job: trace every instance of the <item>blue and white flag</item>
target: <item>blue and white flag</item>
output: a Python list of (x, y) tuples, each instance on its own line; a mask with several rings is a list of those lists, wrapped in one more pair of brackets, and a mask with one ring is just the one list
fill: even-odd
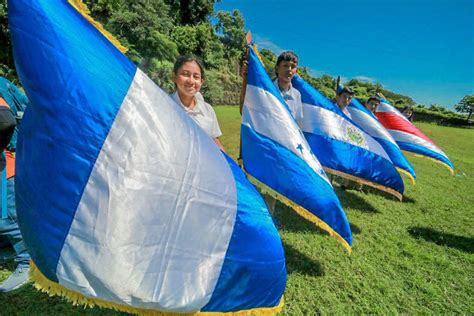
[(303, 119), (300, 124), (306, 138), (313, 151), (327, 172), (377, 188), (393, 195), (401, 200), (405, 185), (387, 153), (378, 142), (359, 127), (333, 103), (300, 77), (296, 75), (292, 81), (293, 86), (300, 91), (303, 104)]
[(401, 172), (407, 175), (411, 179), (413, 183), (416, 178), (416, 174), (412, 166), (403, 154), (400, 148), (390, 134), (378, 120), (372, 112), (371, 112), (356, 99), (354, 98), (347, 108), (351, 116), (351, 119), (361, 128), (380, 143), (390, 158), (393, 163), (398, 169)]
[(8, 2), (9, 19), (17, 70), (31, 103), (24, 116), (17, 157), (17, 204), (20, 228), (33, 262), (33, 274), (38, 286), (52, 294), (63, 295), (78, 303), (104, 306), (135, 313), (160, 312), (229, 312), (255, 310), (263, 313), (281, 310), (286, 281), (285, 260), (281, 241), (263, 200), (235, 163), (220, 152), (213, 142), (166, 93), (159, 88), (77, 11), (66, 1), (36, 1), (16, 0)]
[(339, 201), (321, 165), (312, 152), (301, 131), (290, 113), (288, 107), (267, 74), (254, 49), (250, 48), (249, 52), (247, 84), (242, 116), (241, 135), (243, 164), (246, 171), (261, 186), (269, 187), (271, 193), (277, 193), (276, 197), (291, 207), (301, 215), (320, 226), (341, 242), (349, 251), (352, 243), (352, 236), (348, 221)]

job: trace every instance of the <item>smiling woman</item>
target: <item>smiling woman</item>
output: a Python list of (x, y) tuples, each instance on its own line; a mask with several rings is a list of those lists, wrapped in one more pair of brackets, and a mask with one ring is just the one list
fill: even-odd
[(205, 102), (203, 96), (199, 92), (204, 82), (204, 69), (201, 63), (197, 58), (188, 56), (179, 56), (174, 65), (172, 79), (175, 84), (176, 92), (170, 96), (179, 105), (181, 105), (186, 112), (214, 141), (221, 150), (226, 151), (218, 138), (222, 135), (215, 112), (209, 104)]

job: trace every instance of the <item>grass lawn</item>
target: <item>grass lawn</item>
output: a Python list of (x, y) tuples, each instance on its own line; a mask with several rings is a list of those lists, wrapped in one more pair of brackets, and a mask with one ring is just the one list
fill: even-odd
[[(282, 225), (280, 231), (287, 259), (288, 281), (285, 297), (284, 315), (367, 313), (388, 314), (399, 313), (474, 314), (474, 308), (474, 219), (474, 130), (417, 123), (418, 127), (443, 149), (455, 165), (457, 175), (452, 177), (446, 168), (431, 161), (406, 154), (418, 174), (417, 183), (413, 187), (405, 177), (406, 187), (404, 201), (400, 202), (375, 193), (364, 193), (356, 191), (337, 191), (351, 224), (354, 242), (353, 253), (349, 256), (340, 244), (281, 204), (277, 204), (276, 215)], [(118, 315), (119, 313), (97, 308), (87, 309), (72, 306), (59, 298), (51, 298), (29, 286), (15, 292), (0, 295), (0, 315)], [(223, 133), (222, 142), (232, 157), (237, 158), (239, 142), (240, 119), (237, 107), (218, 106), (216, 110)], [(6, 279), (13, 269), (13, 263), (0, 266), (0, 280)]]

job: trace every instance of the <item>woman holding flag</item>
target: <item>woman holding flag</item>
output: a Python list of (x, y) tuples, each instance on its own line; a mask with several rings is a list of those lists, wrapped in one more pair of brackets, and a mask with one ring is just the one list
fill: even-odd
[(171, 95), (172, 99), (185, 110), (188, 115), (210, 136), (221, 150), (226, 151), (219, 139), (222, 134), (214, 111), (210, 105), (204, 101), (203, 95), (199, 92), (204, 82), (204, 69), (201, 63), (197, 58), (188, 56), (179, 56), (174, 64), (172, 78), (176, 88), (176, 92)]

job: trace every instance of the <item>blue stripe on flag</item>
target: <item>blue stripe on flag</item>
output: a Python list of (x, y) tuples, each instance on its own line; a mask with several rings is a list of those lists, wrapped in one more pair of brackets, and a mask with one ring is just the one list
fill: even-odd
[[(277, 306), (286, 286), (286, 275), (285, 260), (282, 245), (277, 231), (268, 212), (264, 201), (254, 187), (250, 184), (241, 170), (232, 159), (225, 155), (235, 179), (238, 193), (237, 215), (233, 233), (226, 255), (219, 279), (210, 301), (203, 309), (203, 311), (218, 311), (223, 312), (245, 310), (253, 308)], [(273, 261), (268, 261), (269, 257)]]
[[(257, 133), (253, 130), (242, 124), (241, 129), (242, 143), (246, 145), (242, 147), (243, 160), (246, 169), (250, 174), (276, 191), (306, 209), (312, 212), (316, 216), (327, 224), (345, 240), (350, 245), (352, 245), (352, 237), (348, 221), (337, 197), (331, 185), (312, 169), (308, 165), (305, 161), (286, 148), (266, 137)], [(280, 175), (286, 175), (284, 178)]]
[(403, 151), (404, 150), (429, 157), (440, 161), (447, 165), (452, 169), (454, 169), (454, 167), (452, 163), (447, 157), (429, 149), (426, 147), (410, 143), (409, 143), (398, 141), (397, 143), (400, 147)]
[(10, 27), (17, 70), (31, 102), (26, 111), (19, 140), (17, 160), (18, 166), (34, 164), (35, 168), (17, 168), (17, 192), (28, 193), (17, 195), (18, 214), (23, 236), (28, 245), (32, 259), (49, 280), (57, 281), (56, 268), (62, 247), (89, 176), (105, 139), (136, 72), (136, 67), (75, 10), (65, 1), (8, 1)]
[(325, 136), (304, 132), (306, 138), (311, 147), (323, 166), (364, 179), (372, 182), (381, 183), (400, 192), (404, 192), (404, 185), (400, 176), (390, 161), (369, 151), (357, 146)]
[(400, 148), (395, 145), (391, 142), (387, 140), (376, 137), (374, 137), (382, 146), (389, 156), (392, 161), (394, 165), (410, 173), (411, 176), (415, 179), (416, 179), (416, 175), (415, 171), (413, 167), (408, 161), (401, 151)]

